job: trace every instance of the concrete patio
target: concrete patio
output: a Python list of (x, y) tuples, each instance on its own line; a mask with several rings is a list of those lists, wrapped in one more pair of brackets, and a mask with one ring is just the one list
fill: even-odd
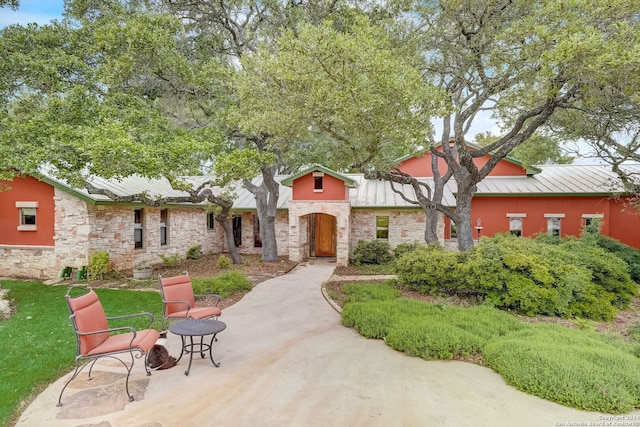
[[(381, 340), (367, 340), (351, 329), (341, 326), (340, 316), (322, 296), (320, 285), (331, 277), (335, 264), (319, 259), (298, 266), (292, 272), (259, 284), (239, 302), (225, 310), (220, 319), (227, 324), (227, 329), (219, 334), (213, 350), (214, 359), (222, 365), (216, 369), (208, 359), (194, 358), (189, 377), (183, 374), (189, 359), (183, 358), (176, 367), (146, 375), (141, 361), (136, 364), (129, 384), (136, 401), (129, 402), (124, 392), (124, 369), (116, 362), (100, 362), (95, 369), (96, 378), (88, 383), (84, 374), (70, 384), (63, 397), (63, 407), (55, 407), (59, 393), (68, 375), (53, 383), (30, 404), (17, 422), (17, 426), (138, 426), (387, 426), (510, 426), (531, 427), (587, 424), (603, 422), (603, 415), (575, 410), (528, 395), (506, 385), (501, 377), (489, 369), (462, 362), (430, 362), (406, 356), (389, 348)], [(179, 352), (179, 338), (169, 333), (170, 353), (177, 356)]]

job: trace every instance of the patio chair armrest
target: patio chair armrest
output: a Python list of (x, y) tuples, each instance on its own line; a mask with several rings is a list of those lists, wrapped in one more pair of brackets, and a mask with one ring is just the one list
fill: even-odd
[(154, 315), (152, 313), (148, 312), (140, 312), (142, 313), (137, 313), (133, 314), (110, 317), (106, 317), (108, 321), (115, 320), (132, 318), (141, 317), (147, 317), (149, 320), (149, 324), (148, 328), (152, 325), (155, 319)]
[(185, 301), (178, 301), (162, 300), (163, 304), (167, 305), (170, 304), (182, 304), (186, 306), (186, 310), (188, 310), (192, 308), (189, 302)]
[(132, 332), (135, 338), (136, 333), (136, 329), (132, 327), (128, 326), (123, 327), (111, 328), (102, 330), (98, 330), (89, 332), (85, 332), (77, 331), (76, 332), (78, 335), (85, 336), (104, 333), (108, 333), (121, 331), (125, 331)]
[(196, 294), (193, 296), (197, 299), (206, 298), (213, 298), (216, 300), (215, 305), (217, 306), (221, 299), (220, 295), (216, 294)]

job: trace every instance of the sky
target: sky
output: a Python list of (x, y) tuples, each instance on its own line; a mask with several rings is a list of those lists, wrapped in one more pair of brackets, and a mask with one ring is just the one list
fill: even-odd
[(18, 24), (25, 25), (34, 22), (40, 24), (45, 24), (49, 22), (53, 19), (61, 19), (64, 8), (64, 0), (20, 0), (20, 8), (16, 11), (9, 8), (0, 8), (0, 28), (13, 24)]

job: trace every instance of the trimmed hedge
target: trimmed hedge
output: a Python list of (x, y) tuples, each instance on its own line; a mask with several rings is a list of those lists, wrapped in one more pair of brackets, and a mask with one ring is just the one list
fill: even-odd
[(640, 365), (638, 357), (638, 345), (629, 344), (617, 336), (585, 330), (570, 329), (559, 325), (525, 323), (502, 311), (486, 306), (467, 308), (456, 307), (403, 298), (392, 299), (394, 294), (388, 285), (361, 284), (349, 288), (353, 302), (345, 304), (342, 315), (343, 324), (354, 328), (367, 338), (384, 339), (388, 346), (410, 355), (430, 360), (482, 358), (487, 365), (504, 377), (507, 383), (524, 392), (577, 409), (617, 414), (627, 412), (640, 407)]
[(499, 340), (494, 340), (485, 347), (484, 354), (487, 363), (493, 370), (502, 375), (507, 383), (522, 391), (568, 406), (584, 410), (612, 413), (626, 413), (640, 406), (640, 364), (638, 358), (631, 354), (629, 344), (613, 341), (608, 337), (594, 332), (570, 330), (559, 325), (539, 324), (532, 327), (510, 334)]

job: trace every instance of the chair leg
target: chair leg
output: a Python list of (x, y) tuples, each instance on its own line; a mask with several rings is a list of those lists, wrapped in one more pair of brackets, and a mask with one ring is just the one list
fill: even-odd
[[(91, 380), (92, 378), (92, 371), (94, 366), (98, 359), (99, 358), (94, 358), (91, 363), (91, 365), (89, 369), (88, 376), (88, 380)], [(88, 361), (87, 364), (89, 363)]]
[(58, 402), (56, 406), (59, 407), (63, 406), (62, 405), (61, 400), (64, 392), (69, 383), (75, 379), (86, 365), (87, 365), (88, 362), (82, 365), (82, 368), (80, 365), (79, 360), (77, 360), (76, 365), (75, 371), (74, 372), (70, 379), (66, 382), (61, 391), (59, 397)]
[(147, 361), (148, 361), (148, 356), (149, 352), (146, 352), (144, 358), (144, 364), (145, 370), (147, 374), (147, 376), (151, 376), (151, 370), (149, 369)]

